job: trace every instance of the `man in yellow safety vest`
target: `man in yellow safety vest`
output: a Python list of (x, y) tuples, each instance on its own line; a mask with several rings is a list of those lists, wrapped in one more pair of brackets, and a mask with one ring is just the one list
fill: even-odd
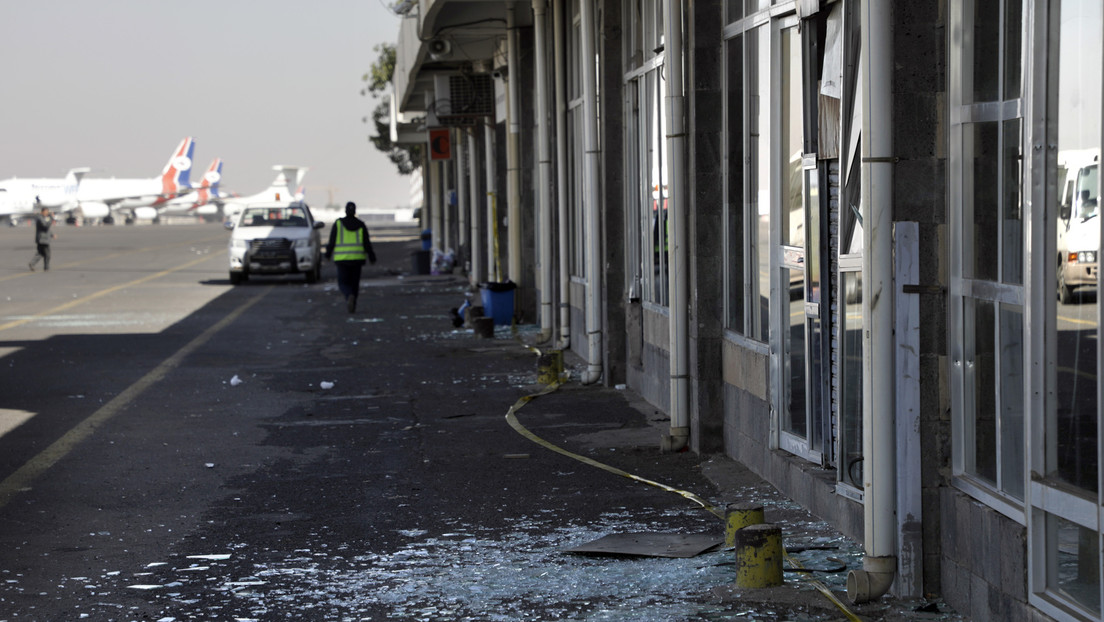
[(348, 313), (355, 312), (362, 267), (366, 260), (373, 264), (377, 262), (365, 223), (356, 217), (356, 204), (350, 201), (345, 206), (346, 216), (335, 221), (331, 229), (325, 256), (334, 261), (337, 271), (338, 288), (345, 297)]

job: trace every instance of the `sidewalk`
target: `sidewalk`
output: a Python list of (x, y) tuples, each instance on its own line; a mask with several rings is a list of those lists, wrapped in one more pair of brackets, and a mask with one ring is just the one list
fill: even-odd
[[(546, 387), (538, 383), (538, 326), (496, 327), (493, 339), (479, 337), (468, 324), (453, 332), (454, 339), (469, 340), (468, 346), (488, 348), (495, 347), (514, 357), (528, 349), (532, 354), (530, 373), (518, 376), (525, 394), (538, 397), (524, 397), (515, 405), (520, 421), (538, 421), (546, 412), (570, 413), (574, 421), (584, 420), (603, 429), (565, 438), (556, 444), (568, 453), (576, 454), (679, 490), (684, 483), (663, 478), (664, 472), (678, 476), (679, 468), (664, 469), (665, 463), (691, 461), (690, 468), (699, 472), (713, 489), (684, 491), (704, 499), (712, 508), (699, 510), (706, 516), (709, 510), (723, 514), (726, 504), (752, 501), (764, 505), (766, 522), (781, 526), (784, 545), (791, 559), (804, 566), (804, 573), (786, 563), (783, 587), (741, 591), (735, 587), (734, 553), (727, 551), (718, 563), (712, 556), (710, 562), (724, 567), (728, 580), (715, 583), (703, 600), (712, 613), (701, 619), (804, 620), (963, 620), (940, 601), (900, 601), (887, 596), (871, 604), (853, 605), (846, 600), (847, 571), (862, 567), (862, 545), (852, 541), (790, 500), (738, 462), (720, 454), (698, 456), (688, 451), (678, 455), (660, 453), (660, 438), (669, 425), (669, 418), (628, 389), (579, 384), (585, 364), (570, 351), (565, 352), (565, 379), (563, 385), (544, 395)], [(409, 277), (407, 282), (448, 283), (450, 276)], [(672, 494), (671, 505), (695, 506), (692, 502)], [(718, 518), (714, 526), (719, 539), (724, 537), (724, 521)], [(648, 484), (625, 479), (625, 486), (644, 486)], [(534, 444), (531, 452), (549, 451)], [(454, 283), (463, 287), (464, 281), (457, 276)], [(478, 293), (471, 297), (478, 304)], [(837, 602), (824, 593), (831, 592)], [(648, 470), (640, 474), (632, 469)]]
[[(579, 383), (585, 366), (573, 352), (565, 351), (565, 381), (552, 391), (538, 382), (538, 326), (496, 327), (493, 338), (479, 337), (470, 325), (452, 329), (449, 311), (468, 297), (475, 306), (481, 303), (479, 292), (469, 292), (466, 279), (459, 275), (412, 275), (409, 254), (417, 242), (382, 245), (381, 262), (364, 279), (376, 295), (366, 307), (383, 319), (397, 312), (420, 336), (404, 341), (404, 360), (425, 361), (414, 374), (435, 374), (421, 380), (421, 401), (437, 410), (421, 416), (428, 437), (426, 450), (441, 474), (464, 468), (474, 479), (488, 476), (512, 497), (507, 513), (525, 507), (522, 523), (542, 534), (535, 540), (480, 541), (476, 551), (458, 551), (450, 560), (457, 568), (486, 566), (487, 558), (508, 560), (534, 577), (489, 573), (475, 578), (478, 601), (501, 611), (504, 603), (521, 602), (550, 611), (572, 602), (571, 614), (553, 619), (714, 620), (963, 620), (941, 602), (904, 602), (886, 596), (872, 604), (852, 605), (846, 601), (847, 571), (861, 567), (862, 547), (790, 500), (740, 464), (720, 454), (660, 453), (660, 438), (670, 425), (668, 416), (629, 390)], [(757, 590), (736, 590), (734, 552), (719, 550), (684, 560), (624, 557), (588, 559), (567, 550), (605, 536), (639, 531), (694, 534), (711, 533), (723, 543), (725, 523), (708, 510), (723, 515), (726, 504), (749, 501), (763, 504), (766, 521), (781, 527), (785, 549), (807, 572), (786, 567), (784, 586)], [(423, 594), (399, 599), (408, 612), (427, 602), (455, 597), (457, 585), (474, 580), (467, 575), (441, 575), (439, 568), (427, 566), (415, 579)], [(557, 449), (553, 451), (513, 431), (501, 419), (513, 411), (520, 425)], [(473, 511), (467, 522), (482, 523), (496, 503), (479, 498), (480, 488), (471, 488), (471, 505), (484, 507), (483, 514)], [(611, 476), (588, 460), (680, 492), (676, 494), (634, 479)], [(480, 447), (478, 454), (449, 455), (459, 443)], [(403, 553), (420, 555), (443, 544), (439, 539)], [(395, 558), (384, 574), (410, 572)], [(711, 507), (705, 510), (690, 498), (698, 497)], [(486, 619), (514, 619), (507, 612)], [(636, 614), (623, 618), (627, 606)]]

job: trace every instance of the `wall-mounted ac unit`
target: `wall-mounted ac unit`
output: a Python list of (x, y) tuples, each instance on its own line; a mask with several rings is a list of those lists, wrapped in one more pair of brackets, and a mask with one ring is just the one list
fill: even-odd
[(434, 105), (437, 118), (444, 125), (465, 125), (474, 123), (481, 117), (494, 115), (495, 109), (493, 77), (487, 74), (473, 74), (471, 75), (435, 75), (435, 98)]

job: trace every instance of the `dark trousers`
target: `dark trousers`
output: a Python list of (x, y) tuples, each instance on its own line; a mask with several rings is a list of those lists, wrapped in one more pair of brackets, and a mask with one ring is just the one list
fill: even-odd
[(43, 244), (39, 243), (37, 246), (37, 251), (30, 263), (32, 267), (36, 264), (40, 258), (44, 260), (44, 269), (48, 271), (49, 267), (51, 254), (51, 248), (50, 244)]
[(357, 298), (359, 291), (359, 286), (363, 263), (356, 261), (334, 261), (337, 271), (337, 281), (339, 289), (346, 299), (350, 297)]

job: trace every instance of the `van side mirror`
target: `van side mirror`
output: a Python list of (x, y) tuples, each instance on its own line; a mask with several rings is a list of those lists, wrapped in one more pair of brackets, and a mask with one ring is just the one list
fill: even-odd
[(1064, 221), (1068, 221), (1070, 219), (1072, 211), (1072, 205), (1068, 202), (1064, 202), (1059, 207), (1059, 219)]

